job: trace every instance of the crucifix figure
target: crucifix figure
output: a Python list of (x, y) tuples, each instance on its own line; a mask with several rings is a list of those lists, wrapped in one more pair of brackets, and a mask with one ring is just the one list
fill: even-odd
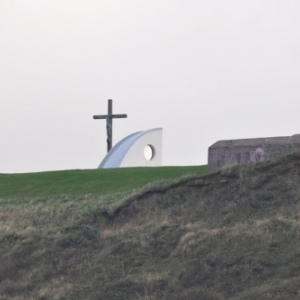
[(108, 101), (108, 114), (106, 115), (95, 115), (94, 114), (93, 119), (106, 119), (107, 138), (107, 152), (109, 152), (112, 147), (112, 124), (113, 118), (127, 118), (127, 115), (125, 114), (117, 114), (113, 115), (112, 110), (112, 101), (110, 98)]

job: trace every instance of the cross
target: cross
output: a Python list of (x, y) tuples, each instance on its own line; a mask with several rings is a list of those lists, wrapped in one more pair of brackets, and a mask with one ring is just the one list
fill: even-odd
[(113, 118), (127, 118), (127, 115), (125, 114), (117, 114), (113, 115), (112, 110), (112, 101), (110, 98), (108, 101), (108, 114), (106, 115), (95, 115), (94, 114), (93, 119), (106, 119), (107, 138), (107, 152), (109, 152), (112, 147), (112, 124)]

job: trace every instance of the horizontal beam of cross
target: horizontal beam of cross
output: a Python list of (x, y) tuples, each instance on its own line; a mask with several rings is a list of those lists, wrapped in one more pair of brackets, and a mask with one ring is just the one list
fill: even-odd
[(114, 115), (95, 115), (94, 114), (93, 119), (100, 119), (115, 118), (127, 118), (127, 114), (118, 114)]

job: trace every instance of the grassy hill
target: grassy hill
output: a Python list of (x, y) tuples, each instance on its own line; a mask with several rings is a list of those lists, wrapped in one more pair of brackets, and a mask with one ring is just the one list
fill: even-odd
[[(178, 166), (174, 167), (129, 168), (113, 169), (74, 170), (43, 172), (37, 173), (15, 174), (0, 174), (0, 206), (9, 203), (16, 205), (22, 205), (30, 203), (43, 203), (56, 201), (60, 202), (70, 202), (74, 205), (78, 205), (80, 201), (73, 201), (89, 198), (89, 200), (105, 196), (113, 197), (117, 202), (123, 198), (125, 194), (131, 193), (147, 184), (163, 180), (166, 181), (177, 179), (188, 174), (198, 175), (203, 174), (207, 171), (207, 166)], [(105, 200), (102, 204), (106, 209), (108, 204)], [(85, 203), (80, 207), (84, 209)]]
[[(100, 172), (88, 175), (89, 171), (68, 171), (60, 173), (4, 175), (0, 177), (0, 299), (137, 299), (141, 300), (160, 299), (164, 300), (223, 299), (244, 300), (257, 299), (300, 299), (300, 155), (296, 153), (273, 161), (257, 164), (227, 168), (212, 174), (195, 174), (178, 179), (178, 174), (172, 178), (162, 174), (164, 168), (155, 170), (159, 179), (164, 178), (168, 180), (155, 182), (155, 177), (142, 181), (147, 177), (142, 169), (131, 170), (131, 176), (138, 176), (131, 182), (127, 170), (114, 170), (114, 180), (109, 180), (110, 172), (105, 175)], [(104, 178), (97, 182), (97, 176)], [(115, 184), (118, 180), (127, 182)], [(102, 180), (107, 180), (105, 184), (101, 185)], [(205, 170), (198, 167), (200, 173)], [(124, 172), (121, 176), (118, 171)]]

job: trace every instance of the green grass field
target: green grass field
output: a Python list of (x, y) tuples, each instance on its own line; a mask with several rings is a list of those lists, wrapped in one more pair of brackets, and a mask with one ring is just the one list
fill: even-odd
[(166, 180), (164, 181), (173, 180), (188, 175), (204, 174), (207, 170), (207, 166), (178, 166), (174, 167), (129, 168), (111, 169), (81, 170), (52, 171), (47, 172), (16, 174), (0, 174), (0, 199), (2, 199), (2, 204), (9, 199), (21, 199), (25, 201), (26, 199), (55, 197), (63, 195), (74, 196), (78, 197), (88, 195), (96, 197), (116, 193), (121, 193), (131, 191), (157, 181)]

